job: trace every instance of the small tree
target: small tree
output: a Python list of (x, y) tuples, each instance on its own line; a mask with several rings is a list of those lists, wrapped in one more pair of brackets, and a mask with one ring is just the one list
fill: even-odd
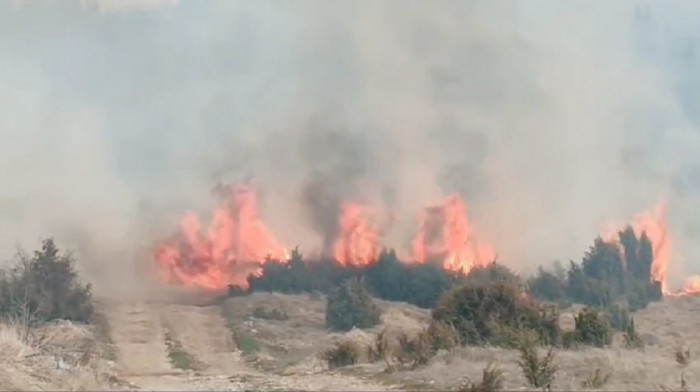
[(91, 286), (81, 284), (73, 265), (74, 262), (70, 254), (61, 254), (51, 238), (43, 241), (41, 250), (35, 251), (32, 257), (20, 251), (18, 255), (19, 262), (15, 267), (5, 272), (0, 282), (0, 314), (6, 318), (23, 319), (25, 323), (35, 323), (60, 319), (82, 322), (88, 322), (93, 312)]
[(623, 331), (627, 330), (631, 321), (630, 313), (628, 308), (625, 303), (615, 303), (606, 309), (606, 313), (609, 319), (610, 325), (614, 328), (618, 330)]
[(321, 358), (327, 362), (330, 369), (352, 365), (357, 363), (359, 358), (359, 354), (356, 346), (351, 341), (342, 341), (336, 342), (335, 346), (326, 350), (321, 353)]
[(629, 349), (640, 349), (644, 347), (644, 342), (638, 334), (635, 328), (634, 319), (632, 318), (629, 323), (624, 334), (625, 347)]
[(494, 392), (502, 390), (504, 381), (503, 371), (492, 364), (489, 364), (482, 372), (482, 378), (479, 382), (469, 381), (461, 387), (460, 392)]
[(351, 278), (331, 293), (328, 297), (326, 312), (326, 324), (328, 328), (341, 331), (347, 331), (353, 328), (369, 328), (378, 324), (380, 319), (380, 311), (369, 294), (364, 288), (360, 279), (356, 278)]
[(561, 277), (552, 272), (546, 270), (540, 266), (535, 276), (528, 280), (527, 285), (530, 293), (537, 298), (552, 301), (562, 301), (568, 297), (568, 286), (565, 277)]
[(543, 391), (550, 391), (559, 367), (555, 364), (555, 353), (551, 347), (544, 357), (540, 358), (537, 352), (537, 342), (535, 338), (529, 335), (523, 335), (518, 348), (520, 353), (520, 358), (518, 364), (526, 380), (531, 387), (539, 388)]
[(590, 345), (598, 347), (602, 347), (610, 345), (612, 341), (612, 329), (606, 318), (593, 308), (584, 308), (575, 318), (575, 330), (565, 335), (564, 344), (569, 347), (577, 345)]

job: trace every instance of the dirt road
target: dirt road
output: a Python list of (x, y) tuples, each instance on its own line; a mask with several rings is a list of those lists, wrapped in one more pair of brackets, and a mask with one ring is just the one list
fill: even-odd
[(387, 390), (386, 386), (369, 380), (346, 375), (325, 373), (282, 375), (261, 371), (242, 357), (233, 340), (232, 334), (223, 318), (220, 305), (214, 304), (188, 304), (159, 301), (117, 301), (101, 300), (100, 304), (110, 331), (110, 338), (116, 352), (116, 359), (119, 378), (126, 381), (132, 390), (230, 390), (234, 391), (261, 390)]

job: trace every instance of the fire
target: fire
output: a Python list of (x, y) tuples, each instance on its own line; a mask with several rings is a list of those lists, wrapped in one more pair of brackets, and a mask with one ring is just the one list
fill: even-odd
[(647, 212), (637, 215), (633, 221), (633, 226), (635, 233), (638, 237), (645, 232), (651, 243), (653, 251), (653, 260), (651, 274), (652, 279), (661, 283), (664, 295), (670, 294), (668, 287), (668, 277), (667, 272), (671, 256), (672, 242), (669, 234), (666, 210), (666, 203), (664, 199), (660, 199), (652, 211)]
[(254, 189), (248, 186), (218, 187), (218, 193), (223, 197), (223, 203), (215, 211), (211, 224), (206, 232), (202, 231), (202, 226), (196, 214), (188, 213), (181, 222), (181, 232), (170, 240), (164, 243), (156, 249), (155, 259), (168, 282), (181, 284), (187, 286), (197, 286), (215, 290), (225, 288), (231, 284), (247, 288), (247, 277), (260, 272), (260, 265), (269, 259), (284, 261), (288, 259), (287, 252), (275, 239), (258, 216), (257, 205), (257, 197)]
[(429, 207), (424, 210), (421, 217), (419, 233), (413, 243), (413, 255), (415, 262), (424, 263), (436, 260), (443, 263), (444, 268), (457, 272), (467, 273), (474, 267), (485, 266), (495, 261), (496, 253), (490, 244), (478, 242), (474, 235), (474, 230), (468, 219), (465, 204), (459, 197), (452, 195), (438, 205)]
[[(217, 192), (223, 201), (215, 210), (210, 225), (205, 228), (196, 214), (188, 213), (183, 218), (178, 233), (158, 246), (155, 253), (155, 260), (165, 280), (171, 283), (217, 290), (233, 285), (246, 289), (248, 285), (248, 277), (262, 274), (262, 264), (271, 259), (286, 262), (290, 256), (269, 231), (258, 215), (256, 191), (251, 187), (244, 185), (217, 188)], [(436, 262), (451, 271), (465, 273), (477, 266), (486, 266), (495, 260), (495, 252), (489, 244), (477, 242), (473, 228), (468, 219), (464, 203), (458, 196), (450, 196), (438, 205), (426, 208), (423, 212), (419, 234), (412, 244), (412, 261), (421, 263)], [(338, 225), (338, 235), (333, 248), (333, 256), (342, 266), (365, 267), (377, 261), (381, 248), (380, 230), (372, 222), (373, 217), (365, 206), (355, 203), (342, 204)]]
[[(651, 275), (650, 279), (661, 283), (662, 288), (662, 292), (664, 296), (676, 297), (700, 294), (700, 276), (691, 276), (687, 281), (683, 289), (676, 292), (672, 292), (669, 287), (668, 280), (668, 272), (671, 260), (672, 248), (672, 240), (668, 226), (667, 213), (667, 208), (665, 199), (661, 198), (652, 210), (636, 215), (633, 219), (632, 226), (637, 237), (641, 237), (644, 232), (651, 242), (653, 253), (653, 260), (651, 268)], [(619, 230), (615, 229), (609, 229), (603, 237), (608, 241), (617, 241), (616, 235)]]
[(681, 292), (675, 294), (676, 296), (685, 295), (700, 295), (700, 276), (691, 276), (686, 282), (686, 284)]
[(336, 260), (341, 264), (345, 266), (366, 266), (376, 261), (380, 250), (380, 238), (378, 230), (371, 226), (367, 220), (366, 211), (361, 205), (351, 203), (347, 203), (342, 206), (341, 216), (339, 220), (339, 237), (336, 242), (334, 249), (334, 255)]

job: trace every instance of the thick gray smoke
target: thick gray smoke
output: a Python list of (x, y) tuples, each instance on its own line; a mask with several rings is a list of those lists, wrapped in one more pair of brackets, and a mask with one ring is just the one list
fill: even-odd
[(692, 29), (700, 11), (696, 1), (492, 1), (344, 1), (258, 2), (92, 1), (59, 1), (19, 1), (0, 3), (0, 182), (0, 254), (8, 260), (17, 243), (33, 248), (41, 237), (52, 236), (78, 252), (84, 268), (97, 278), (122, 272), (125, 279), (150, 262), (147, 251), (157, 238), (174, 230), (181, 212), (190, 209), (207, 212), (214, 200), (209, 193), (217, 182), (253, 178), (262, 190), (261, 214), (283, 243), (309, 250), (331, 247), (339, 208), (343, 202), (365, 202), (378, 213), (386, 245), (405, 248), (415, 234), (419, 210), (453, 192), (463, 194), (479, 236), (493, 243), (503, 262), (521, 271), (557, 259), (578, 258), (607, 221), (625, 221), (666, 194), (677, 254), (671, 272), (679, 276), (700, 269), (690, 262), (697, 254), (699, 185), (700, 109), (697, 105), (698, 32)]

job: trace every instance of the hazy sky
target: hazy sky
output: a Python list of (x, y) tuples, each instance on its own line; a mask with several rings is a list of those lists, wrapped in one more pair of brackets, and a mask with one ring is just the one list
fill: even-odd
[(255, 177), (265, 195), (260, 206), (267, 222), (285, 243), (310, 248), (321, 246), (340, 202), (358, 200), (372, 205), (393, 225), (384, 228), (387, 245), (401, 247), (415, 234), (419, 209), (453, 191), (464, 195), (479, 233), (495, 245), (505, 263), (520, 268), (581, 255), (605, 221), (625, 221), (666, 194), (678, 258), (691, 272), (700, 272), (698, 237), (700, 162), (698, 48), (700, 5), (697, 1), (360, 1), (94, 1), (6, 1), (0, 4), (0, 176), (0, 254), (10, 257), (17, 242), (33, 248), (39, 238), (54, 235), (81, 253), (90, 265), (148, 263), (135, 249), (147, 248), (187, 208), (206, 210), (212, 203), (208, 193), (216, 181)]

